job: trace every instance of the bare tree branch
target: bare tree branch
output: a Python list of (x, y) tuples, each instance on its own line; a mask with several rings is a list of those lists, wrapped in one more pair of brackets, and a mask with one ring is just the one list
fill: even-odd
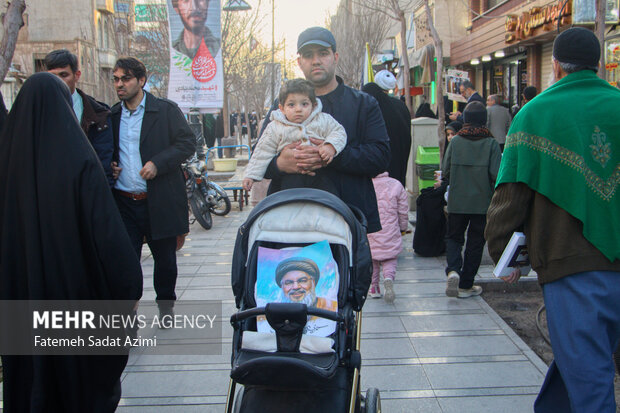
[(25, 0), (14, 0), (8, 4), (7, 10), (2, 19), (3, 28), (2, 37), (0, 41), (0, 79), (4, 80), (10, 66), (14, 53), (20, 28), (24, 25), (23, 14), (26, 8)]
[(399, 22), (401, 39), (401, 58), (403, 61), (403, 78), (405, 97), (405, 102), (410, 113), (412, 113), (410, 89), (411, 82), (410, 78), (407, 42), (407, 29), (405, 13), (413, 10), (414, 5), (419, 3), (419, 0), (410, 0), (406, 1), (392, 0), (355, 0), (354, 4), (363, 9), (365, 9), (377, 14), (382, 14), (390, 18)]
[(339, 59), (337, 67), (337, 71), (347, 85), (356, 88), (360, 88), (361, 75), (366, 42), (368, 42), (371, 54), (377, 53), (380, 46), (384, 41), (389, 31), (389, 18), (383, 14), (367, 12), (363, 14), (355, 13), (341, 4), (337, 10), (336, 14), (332, 16), (327, 26), (334, 35), (338, 48)]

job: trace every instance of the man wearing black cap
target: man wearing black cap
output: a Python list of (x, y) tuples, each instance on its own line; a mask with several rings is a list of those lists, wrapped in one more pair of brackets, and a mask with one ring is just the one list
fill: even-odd
[[(338, 57), (335, 38), (330, 31), (321, 27), (311, 27), (300, 34), (298, 40), (298, 64), (304, 75), (314, 86), (317, 97), (321, 100), (324, 112), (329, 114), (345, 127), (347, 135), (347, 146), (328, 166), (319, 155), (317, 146), (292, 144), (285, 148), (271, 163), (264, 177), (273, 179), (268, 193), (279, 191), (279, 180), (283, 174), (306, 173), (325, 167), (327, 174), (336, 185), (344, 201), (357, 207), (364, 213), (368, 221), (368, 232), (376, 232), (381, 228), (372, 178), (387, 169), (390, 158), (389, 140), (382, 115), (376, 100), (368, 95), (344, 85), (342, 79), (335, 74)], [(309, 138), (316, 145), (322, 142)], [(262, 128), (268, 124), (269, 113)], [(272, 109), (277, 109), (277, 103)]]
[[(485, 106), (477, 100), (465, 106), (463, 115), (465, 124), (454, 138), (450, 141), (442, 163), (443, 181), (449, 185), (448, 198), (448, 222), (446, 238), (447, 256), (447, 266), (445, 270), (448, 277), (446, 293), (449, 297), (466, 298), (482, 294), (482, 287), (473, 285), (474, 279), (480, 265), (484, 247), (484, 230), (486, 222), (486, 212), (492, 196), (501, 158), (499, 145), (486, 127), (487, 113)], [(466, 229), (467, 231), (467, 242), (463, 258), (461, 254)]]
[[(583, 28), (570, 28), (555, 39), (553, 50), (553, 71), (555, 83), (523, 107), (513, 122), (508, 134), (494, 196), (488, 212), (486, 236), (491, 257), (497, 261), (514, 231), (523, 230), (527, 238), (529, 258), (542, 286), (554, 358), (534, 407), (535, 412), (617, 412), (614, 397), (614, 370), (612, 355), (620, 340), (620, 153), (620, 134), (617, 118), (620, 105), (620, 91), (596, 76), (600, 55), (600, 44), (592, 32)], [(516, 282), (521, 274), (517, 269), (505, 281)]]

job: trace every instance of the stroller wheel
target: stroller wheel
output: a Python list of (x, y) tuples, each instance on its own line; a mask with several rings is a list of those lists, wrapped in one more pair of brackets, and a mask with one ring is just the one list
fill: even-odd
[(244, 395), (244, 388), (242, 385), (237, 391), (235, 396), (232, 413), (241, 413), (242, 400)]
[(380, 413), (381, 409), (380, 394), (378, 388), (369, 388), (366, 393), (365, 402), (365, 406), (364, 413)]

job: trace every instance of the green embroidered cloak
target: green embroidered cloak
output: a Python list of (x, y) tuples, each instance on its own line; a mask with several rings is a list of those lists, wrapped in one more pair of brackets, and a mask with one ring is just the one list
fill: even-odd
[(509, 182), (523, 182), (533, 190), (543, 195), (583, 223), (583, 235), (589, 241), (611, 261), (620, 258), (620, 197), (618, 190), (620, 179), (620, 91), (598, 77), (593, 71), (583, 70), (566, 76), (529, 102), (518, 112), (509, 130), (496, 185)]

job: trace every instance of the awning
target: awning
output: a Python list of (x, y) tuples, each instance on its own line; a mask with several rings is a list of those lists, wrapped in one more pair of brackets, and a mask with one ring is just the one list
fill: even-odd
[[(416, 50), (408, 50), (408, 57), (410, 69), (417, 67), (422, 67), (422, 74), (419, 79), (419, 83), (424, 84), (430, 83), (432, 80), (433, 63), (435, 54), (435, 50), (434, 45), (430, 44)], [(399, 64), (400, 68), (404, 66), (403, 59), (400, 59)], [(399, 78), (402, 77), (402, 70), (399, 74)]]

